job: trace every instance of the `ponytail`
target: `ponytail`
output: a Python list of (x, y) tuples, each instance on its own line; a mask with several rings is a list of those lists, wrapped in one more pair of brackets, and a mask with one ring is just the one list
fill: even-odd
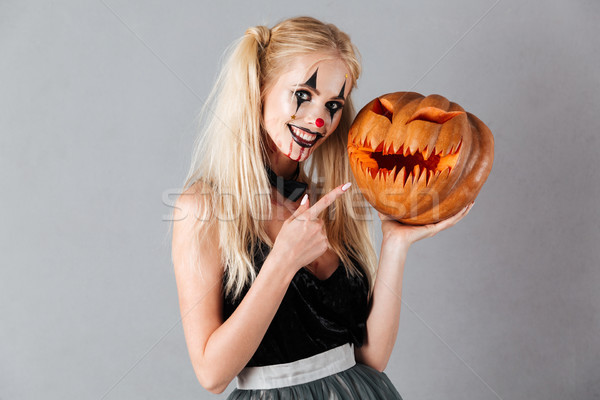
[(248, 35), (254, 38), (260, 47), (261, 51), (264, 51), (268, 46), (270, 42), (271, 34), (271, 30), (264, 26), (257, 26), (246, 29), (245, 35)]

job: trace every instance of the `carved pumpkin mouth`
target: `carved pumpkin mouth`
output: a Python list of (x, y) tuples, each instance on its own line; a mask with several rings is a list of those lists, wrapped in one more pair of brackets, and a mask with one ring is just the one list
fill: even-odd
[(437, 177), (446, 169), (449, 173), (457, 162), (462, 142), (461, 140), (456, 148), (452, 148), (446, 155), (442, 150), (438, 150), (434, 147), (433, 151), (428, 152), (426, 148), (422, 151), (405, 147), (403, 143), (395, 152), (392, 146), (386, 150), (383, 143), (378, 144), (375, 149), (362, 145), (351, 150), (362, 169), (374, 179), (379, 175), (386, 180), (401, 180), (403, 187), (410, 178), (414, 183), (424, 177), (426, 186), (430, 182), (432, 177)]
[[(439, 149), (435, 147), (428, 149), (428, 145), (421, 149), (417, 148), (412, 148), (404, 143), (399, 144), (392, 141), (388, 143), (354, 143), (349, 145), (349, 152), (355, 156), (363, 171), (374, 179), (379, 177), (387, 181), (399, 182), (404, 187), (410, 178), (413, 183), (424, 179), (426, 187), (435, 178), (445, 171), (449, 174), (457, 162), (462, 144), (462, 139), (448, 149)], [(447, 112), (435, 107), (424, 107), (416, 110), (406, 121), (404, 125), (419, 121), (431, 124), (442, 124), (465, 112), (461, 111)], [(392, 106), (385, 100), (376, 99), (372, 106), (371, 111), (387, 118), (391, 126), (394, 115)]]

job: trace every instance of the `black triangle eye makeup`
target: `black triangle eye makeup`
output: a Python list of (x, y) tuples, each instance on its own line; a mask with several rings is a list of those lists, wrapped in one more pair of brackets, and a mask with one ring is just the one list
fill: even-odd
[[(317, 90), (317, 79), (318, 67), (313, 74), (311, 76), (303, 85), (313, 89), (313, 90)], [(302, 94), (300, 93), (296, 93), (297, 108), (293, 116), (292, 115), (292, 119), (294, 119), (295, 115), (298, 111), (300, 107), (304, 102), (309, 100), (306, 96), (302, 96)]]
[(310, 78), (303, 84), (316, 90), (317, 88), (317, 78), (318, 68), (317, 68)]
[[(344, 100), (345, 100), (344, 94), (345, 90), (346, 82), (344, 79), (344, 83), (341, 89), (339, 95), (338, 93), (338, 98), (340, 98)], [(347, 74), (346, 77), (347, 79)]]
[[(301, 105), (305, 102), (310, 100), (310, 94), (304, 91), (299, 90), (294, 91), (297, 104), (296, 112), (291, 117), (291, 119), (295, 119), (297, 113)], [(326, 103), (326, 107), (330, 114), (331, 121), (333, 121), (334, 115), (343, 108), (343, 104), (335, 101), (331, 101)], [(319, 90), (317, 89), (318, 67), (307, 81), (300, 85), (306, 87), (313, 89), (319, 95)], [(344, 95), (346, 84), (346, 80), (345, 80), (336, 98), (345, 101), (345, 97)], [(347, 73), (345, 77), (347, 79)]]

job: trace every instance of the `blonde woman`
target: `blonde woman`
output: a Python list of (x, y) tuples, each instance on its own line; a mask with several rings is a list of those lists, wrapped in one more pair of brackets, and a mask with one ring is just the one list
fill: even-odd
[(350, 95), (361, 72), (357, 54), (348, 36), (333, 26), (308, 17), (287, 19), (270, 29), (263, 26), (251, 27), (234, 45), (207, 103), (205, 123), (195, 147), (191, 168), (174, 212), (172, 252), (185, 337), (195, 374), (203, 387), (214, 393), (222, 393), (236, 376), (237, 387), (228, 399), (402, 399), (384, 371), (394, 346), (399, 322), (401, 285), (405, 257), (410, 244), (456, 223), (469, 209), (442, 223), (424, 227), (408, 227), (384, 218), (382, 225), (383, 241), (380, 257), (377, 261), (361, 196), (349, 189), (354, 180), (346, 156), (347, 134), (354, 112)]

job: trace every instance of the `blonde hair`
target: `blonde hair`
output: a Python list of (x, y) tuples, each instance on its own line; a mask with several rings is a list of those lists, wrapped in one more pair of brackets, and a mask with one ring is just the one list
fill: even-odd
[[(243, 37), (234, 43), (201, 115), (201, 121), (206, 120), (195, 144), (190, 168), (184, 184), (184, 191), (196, 185), (195, 194), (204, 205), (203, 224), (198, 224), (194, 235), (200, 241), (212, 223), (217, 223), (219, 248), (225, 275), (225, 296), (239, 297), (243, 288), (254, 281), (256, 274), (253, 262), (260, 241), (272, 248), (273, 244), (266, 233), (262, 221), (271, 215), (270, 187), (265, 168), (268, 158), (262, 121), (262, 97), (269, 87), (290, 63), (290, 59), (304, 54), (325, 53), (338, 57), (346, 64), (354, 87), (360, 74), (360, 64), (357, 58), (357, 51), (346, 34), (331, 24), (325, 24), (311, 17), (299, 17), (283, 21), (270, 29), (264, 26), (250, 27)], [(367, 276), (371, 295), (376, 269), (376, 257), (366, 215), (367, 208), (361, 195), (349, 196), (352, 192), (341, 197), (322, 214), (330, 244), (349, 274), (361, 274), (349, 257), (358, 262)], [(313, 153), (309, 164), (300, 163), (301, 179), (311, 182), (311, 191), (320, 190), (321, 195), (346, 182), (355, 182), (347, 158), (347, 134), (354, 116), (352, 101), (348, 94), (339, 126)], [(196, 248), (191, 251), (190, 265), (201, 271)]]

